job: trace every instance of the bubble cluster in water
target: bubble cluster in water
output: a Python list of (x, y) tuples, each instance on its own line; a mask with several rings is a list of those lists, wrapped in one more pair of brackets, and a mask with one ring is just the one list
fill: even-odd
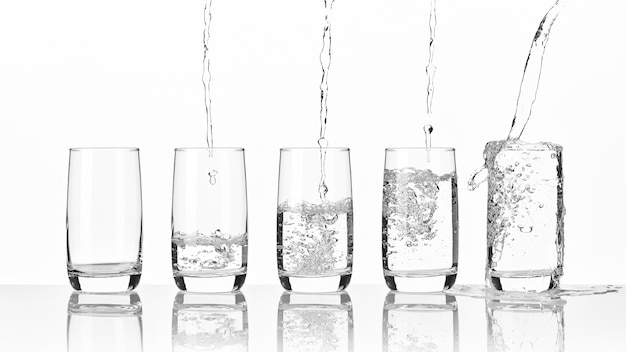
[(440, 183), (456, 177), (452, 174), (438, 175), (429, 170), (410, 168), (385, 170), (384, 175), (383, 198), (383, 215), (387, 225), (382, 231), (387, 235), (393, 235), (399, 237), (408, 246), (427, 245), (426, 241), (433, 239), (437, 234), (437, 220), (436, 215), (439, 207), (438, 200), (440, 189)]
[(175, 271), (184, 271), (220, 270), (239, 269), (246, 265), (246, 258), (248, 241), (247, 234), (239, 234), (233, 235), (222, 233), (219, 229), (208, 235), (202, 233), (197, 231), (192, 233), (175, 232), (172, 238), (172, 244), (173, 258), (175, 259), (174, 268)]
[[(529, 143), (518, 140), (505, 140), (487, 143), (484, 154), (486, 166), (489, 171), (487, 230), (489, 253), (489, 268), (500, 271), (541, 270), (559, 270), (562, 265), (562, 253), (563, 219), (565, 212), (562, 198), (561, 147), (551, 143)], [(502, 259), (505, 253), (506, 262)]]
[(293, 203), (285, 202), (278, 206), (278, 230), (279, 238), (277, 243), (279, 262), (279, 270), (287, 272), (291, 275), (323, 276), (337, 273), (348, 270), (352, 264), (352, 246), (353, 224), (352, 201), (350, 197), (341, 201), (318, 204), (303, 202)]

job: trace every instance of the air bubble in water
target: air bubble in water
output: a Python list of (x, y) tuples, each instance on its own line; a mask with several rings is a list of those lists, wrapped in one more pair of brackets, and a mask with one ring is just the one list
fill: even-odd
[(217, 181), (216, 177), (218, 173), (218, 171), (214, 169), (215, 170), (211, 170), (208, 174), (209, 177), (209, 181), (211, 185), (215, 185)]

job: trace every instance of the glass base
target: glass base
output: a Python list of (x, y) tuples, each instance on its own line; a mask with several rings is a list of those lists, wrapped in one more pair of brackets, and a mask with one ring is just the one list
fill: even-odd
[(204, 277), (198, 276), (174, 276), (174, 280), (177, 286), (181, 290), (190, 292), (213, 293), (233, 292), (240, 290), (245, 281), (246, 273), (226, 276), (208, 276)]
[(69, 277), (70, 283), (74, 290), (82, 292), (93, 293), (119, 293), (133, 291), (138, 285), (140, 280), (141, 274), (130, 274), (128, 275), (110, 277), (91, 277), (71, 275)]
[(457, 274), (455, 272), (451, 274), (404, 276), (392, 275), (388, 272), (385, 276), (385, 280), (388, 288), (395, 291), (415, 293), (440, 292), (450, 288), (454, 285)]
[(499, 272), (493, 271), (487, 275), (487, 285), (492, 288), (499, 291), (526, 292), (542, 292), (557, 288), (559, 287), (560, 275), (553, 271), (543, 272), (539, 273), (535, 272)]
[(286, 290), (295, 292), (310, 293), (317, 293), (336, 292), (344, 290), (349, 285), (351, 278), (351, 274), (347, 274), (323, 277), (305, 277), (283, 276), (279, 277), (282, 287)]

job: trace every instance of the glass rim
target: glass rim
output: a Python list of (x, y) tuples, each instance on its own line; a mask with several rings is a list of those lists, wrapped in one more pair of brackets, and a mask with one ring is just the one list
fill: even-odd
[(433, 147), (429, 148), (423, 147), (393, 147), (389, 148), (385, 148), (385, 151), (409, 151), (413, 150), (420, 151), (425, 151), (429, 150), (434, 151), (450, 151), (454, 152), (456, 148), (450, 147)]
[(207, 147), (180, 147), (173, 149), (176, 151), (183, 151), (181, 152), (188, 151), (208, 151), (212, 150), (223, 151), (244, 151), (246, 150), (242, 147), (215, 147), (211, 148)]
[(75, 147), (68, 149), (72, 152), (91, 151), (128, 151), (132, 152), (139, 151), (139, 148), (135, 147)]
[(288, 147), (280, 148), (280, 151), (317, 151), (321, 150), (338, 151), (349, 151), (351, 150), (347, 147), (327, 147), (323, 148), (318, 146), (319, 147)]

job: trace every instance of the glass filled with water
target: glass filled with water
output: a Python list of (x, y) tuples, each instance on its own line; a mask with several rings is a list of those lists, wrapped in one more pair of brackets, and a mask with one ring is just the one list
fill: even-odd
[(383, 271), (387, 286), (393, 290), (412, 292), (435, 292), (450, 288), (454, 283), (457, 275), (458, 249), (458, 216), (457, 179), (455, 161), (455, 150), (451, 148), (391, 148), (386, 150), (383, 189), (382, 234)]
[(67, 232), (67, 269), (70, 282), (75, 290), (90, 292), (122, 292), (132, 290), (138, 285), (142, 270), (142, 203), (139, 152), (138, 148), (71, 148), (70, 153), (68, 184), (66, 224)]
[(352, 271), (353, 253), (353, 216), (350, 159), (349, 148), (283, 148), (280, 152), (279, 181), (277, 216), (277, 255), (279, 279), (284, 289), (305, 292), (329, 292), (343, 290), (349, 283)]
[(225, 292), (239, 290), (244, 283), (247, 271), (248, 244), (247, 221), (247, 198), (244, 148), (177, 148), (175, 153), (173, 195), (172, 208), (172, 263), (174, 280), (179, 289), (183, 290), (203, 292)]
[(486, 277), (487, 285), (498, 290), (511, 291), (539, 292), (558, 287), (563, 272), (564, 208), (563, 195), (562, 147), (552, 143), (528, 143), (517, 140), (487, 142), (484, 153), (488, 175), (487, 242), (487, 260)]

